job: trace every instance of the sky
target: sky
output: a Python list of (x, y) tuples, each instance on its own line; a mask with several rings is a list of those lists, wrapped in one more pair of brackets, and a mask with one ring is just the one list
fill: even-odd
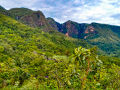
[(65, 22), (69, 20), (71, 20), (80, 23), (90, 23), (94, 22), (99, 23), (103, 23), (107, 24), (118, 25), (120, 26), (120, 0), (0, 0), (0, 5), (7, 9), (14, 8), (19, 7), (17, 8), (22, 7), (29, 8), (33, 10), (39, 10), (43, 12), (46, 17), (51, 17), (55, 19), (57, 21), (61, 23)]

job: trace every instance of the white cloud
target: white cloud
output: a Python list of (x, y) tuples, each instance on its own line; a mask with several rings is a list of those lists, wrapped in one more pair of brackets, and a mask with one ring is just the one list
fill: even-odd
[(1, 5), (7, 9), (13, 8), (16, 7), (25, 7), (32, 8), (32, 6), (39, 0), (0, 0), (0, 5)]
[(83, 0), (74, 0), (75, 1), (72, 3), (76, 4), (80, 4), (78, 3), (83, 2)]
[(56, 20), (60, 22), (64, 22), (68, 20), (72, 20), (81, 23), (89, 23), (93, 22), (106, 23), (111, 24), (120, 25), (120, 23), (119, 19), (116, 18), (118, 17), (111, 17), (114, 15), (120, 14), (120, 4), (119, 0), (66, 0), (68, 1), (62, 0), (0, 0), (0, 5), (1, 5), (8, 9), (10, 8), (17, 7), (25, 7), (30, 8), (34, 10), (38, 10), (38, 9), (44, 12), (47, 17), (52, 17)]
[[(118, 7), (117, 7), (111, 4), (113, 3), (117, 3), (119, 1), (117, 0), (110, 0), (112, 1), (108, 0), (102, 0), (97, 3), (95, 4), (97, 5), (90, 5), (86, 4), (81, 7), (81, 6), (71, 8), (69, 7), (66, 11), (65, 9), (63, 16), (62, 15), (63, 19), (64, 17), (63, 22), (69, 19), (74, 20), (72, 21), (76, 21), (82, 23), (87, 23), (96, 22), (110, 24), (120, 25), (120, 23), (119, 19), (111, 17), (113, 15), (120, 13), (120, 6)], [(68, 13), (68, 10), (71, 12)], [(71, 10), (75, 10), (73, 11)]]

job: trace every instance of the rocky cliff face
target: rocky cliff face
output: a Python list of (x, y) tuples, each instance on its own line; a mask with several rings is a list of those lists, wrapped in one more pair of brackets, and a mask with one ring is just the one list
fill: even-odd
[(97, 32), (93, 26), (89, 24), (85, 24), (84, 22), (84, 24), (80, 24), (76, 22), (70, 21), (70, 20), (62, 24), (61, 24), (57, 22), (53, 19), (49, 19), (48, 22), (52, 27), (56, 29), (60, 32), (61, 32), (70, 37), (76, 38), (87, 39), (87, 38), (93, 36), (91, 35), (97, 34)]
[(80, 29), (79, 28), (79, 24), (71, 21), (66, 21), (68, 22), (63, 23), (62, 27), (63, 25), (63, 30), (62, 28), (61, 32), (66, 34), (67, 32), (68, 36), (72, 37), (77, 38), (79, 37), (79, 33)]
[(25, 8), (14, 8), (8, 11), (12, 14), (12, 16), (13, 18), (20, 21), (21, 22), (32, 27), (43, 28), (44, 31), (54, 30), (54, 29), (48, 22), (44, 15), (41, 11), (33, 11), (29, 9)]
[(85, 23), (79, 23), (71, 21), (70, 20), (62, 24), (61, 24), (57, 22), (53, 19), (51, 19), (50, 21), (49, 19), (49, 24), (54, 28), (58, 30), (58, 31), (63, 33), (67, 36), (75, 38), (86, 39), (95, 39), (101, 36), (101, 37), (108, 38), (112, 36), (112, 38), (116, 39), (115, 38), (117, 34), (117, 37), (120, 37), (120, 27), (118, 26), (109, 25), (105, 24), (93, 23), (89, 24)]
[(24, 17), (21, 17), (20, 21), (23, 22), (23, 23), (28, 25), (32, 27), (43, 27), (45, 31), (54, 29), (48, 24), (48, 23), (45, 17), (41, 11), (37, 11), (35, 12), (31, 13), (33, 14), (22, 16)]

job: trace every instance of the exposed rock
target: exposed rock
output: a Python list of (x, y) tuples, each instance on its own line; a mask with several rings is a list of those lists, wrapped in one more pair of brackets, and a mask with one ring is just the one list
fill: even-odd
[(26, 24), (32, 27), (42, 27), (46, 29), (44, 30), (51, 30), (52, 28), (48, 23), (45, 17), (41, 11), (36, 11), (38, 12), (35, 12), (29, 15), (24, 16), (19, 20)]
[(44, 31), (54, 30), (54, 28), (49, 24), (44, 15), (41, 11), (33, 11), (29, 9), (25, 8), (12, 8), (14, 9), (10, 9), (9, 12), (13, 15), (11, 16), (17, 20), (21, 21), (23, 23), (32, 27), (36, 27), (39, 28), (39, 27), (43, 28)]
[(68, 33), (64, 34), (68, 37), (69, 37), (69, 34)]

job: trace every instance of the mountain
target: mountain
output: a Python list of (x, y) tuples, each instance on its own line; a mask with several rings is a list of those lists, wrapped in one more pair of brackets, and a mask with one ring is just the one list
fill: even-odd
[[(3, 47), (11, 50), (11, 54), (15, 54), (15, 52), (22, 50), (24, 47), (24, 52), (25, 52), (30, 49), (36, 51), (41, 51), (47, 53), (47, 52), (57, 54), (62, 54), (67, 52), (72, 53), (74, 47), (78, 47), (80, 45), (87, 48), (90, 47), (84, 40), (79, 40), (68, 37), (67, 37), (61, 33), (54, 30), (52, 30), (48, 33), (41, 29), (44, 29), (42, 28), (33, 28), (25, 25), (9, 17), (2, 14), (0, 14), (0, 38), (1, 42), (0, 45), (3, 46)], [(6, 50), (6, 53), (10, 51), (8, 50)], [(30, 45), (32, 47), (27, 47)], [(11, 48), (6, 48), (9, 47)], [(33, 48), (35, 49), (32, 49)]]
[[(101, 32), (108, 31), (108, 32), (111, 31), (111, 35), (113, 33), (117, 34), (118, 38), (120, 35), (120, 26), (117, 26), (105, 24), (93, 23), (89, 24), (85, 23), (78, 23), (70, 20), (62, 24), (59, 23), (54, 20), (55, 19), (49, 18), (48, 21), (51, 26), (56, 29), (60, 32), (65, 33), (63, 34), (68, 34), (68, 36), (75, 38), (87, 39), (94, 38), (95, 38), (100, 35), (104, 35), (105, 34)], [(100, 29), (102, 30), (99, 30)], [(110, 30), (107, 30), (108, 29)]]
[[(68, 37), (67, 37), (63, 34), (54, 30), (52, 30), (48, 33), (49, 32), (44, 32), (43, 28), (33, 28), (23, 24), (20, 22), (12, 18), (7, 16), (0, 13), (0, 73), (0, 89), (4, 88), (7, 86), (15, 86), (17, 81), (18, 83), (19, 81), (18, 86), (22, 86), (26, 81), (32, 82), (28, 80), (33, 77), (37, 77), (38, 78), (42, 76), (41, 80), (42, 79), (45, 79), (44, 78), (47, 74), (48, 73), (47, 68), (50, 69), (51, 66), (57, 64), (59, 61), (56, 61), (56, 58), (60, 58), (58, 59), (62, 61), (59, 62), (63, 62), (62, 59), (63, 58), (64, 58), (66, 62), (68, 58), (73, 53), (74, 49), (80, 45), (81, 46), (88, 48), (88, 44), (84, 41), (83, 40), (79, 40)], [(38, 74), (34, 72), (36, 72), (37, 69), (39, 72)], [(46, 71), (45, 69), (46, 67)]]
[(38, 11), (34, 12), (32, 14), (23, 16), (24, 17), (21, 17), (20, 21), (27, 25), (28, 25), (32, 27), (43, 27), (44, 29), (44, 30), (48, 31), (51, 30), (55, 29), (51, 27), (46, 20), (46, 19), (42, 12), (41, 11)]
[(120, 26), (117, 26), (105, 24), (93, 23), (89, 24), (85, 23), (79, 23), (72, 21), (70, 21), (70, 20), (62, 24), (61, 24), (57, 22), (53, 19), (51, 19), (50, 21), (49, 19), (49, 24), (57, 29), (58, 29), (59, 32), (61, 32), (70, 37), (81, 39), (82, 39), (86, 40), (89, 44), (94, 45), (100, 48), (100, 49), (108, 54), (115, 55), (117, 54), (118, 57), (120, 53)]
[[(97, 54), (97, 47), (91, 48), (93, 42), (100, 43), (96, 45), (101, 46), (101, 44), (105, 45), (107, 46), (103, 48), (109, 48), (113, 53), (116, 46), (111, 45), (113, 44), (115, 45), (118, 43), (119, 46), (119, 27), (115, 26), (100, 24), (95, 23), (89, 24), (80, 24), (72, 21), (68, 21), (62, 24), (57, 23), (56, 21), (51, 18), (47, 18), (40, 16), (42, 15), (40, 11), (35, 11), (24, 15), (21, 10), (20, 14), (16, 15), (7, 10), (4, 11), (11, 14), (10, 15), (0, 12), (0, 90), (59, 90), (57, 89), (64, 90), (91, 90), (89, 89), (96, 90), (109, 90), (120, 89), (120, 59), (116, 57), (105, 56), (100, 53), (100, 55)], [(44, 25), (48, 25), (45, 23), (49, 23), (54, 30), (46, 30), (41, 26), (37, 26), (38, 20), (40, 24), (42, 21)], [(99, 52), (102, 51), (103, 46), (100, 50), (98, 47)], [(89, 36), (86, 39), (85, 36)], [(118, 46), (118, 51), (120, 50)], [(19, 16), (19, 18), (15, 17)], [(44, 20), (46, 21), (44, 24)], [(89, 42), (90, 44), (86, 43)], [(3, 10), (5, 10), (1, 8)]]
[(90, 28), (90, 25), (85, 23), (81, 24), (80, 24), (76, 22), (74, 22), (70, 20), (62, 24), (61, 24), (57, 22), (53, 19), (49, 20), (48, 19), (49, 24), (54, 28), (58, 29), (58, 31), (63, 33), (71, 37), (76, 38), (85, 39), (87, 36), (86, 37), (87, 33), (91, 34), (95, 34), (96, 32), (97, 31), (92, 31), (93, 27), (91, 26)]
[(11, 17), (23, 23), (24, 24), (28, 25), (32, 27), (45, 28), (42, 30), (47, 31), (55, 29), (51, 27), (47, 21), (44, 15), (41, 11), (35, 11), (25, 8), (12, 8), (14, 9), (10, 9), (8, 12), (12, 15)]
[(31, 26), (29, 27), (42, 28), (42, 30), (47, 31), (45, 32), (50, 32), (52, 30), (58, 31), (64, 34), (68, 37), (70, 37), (80, 39), (86, 40), (89, 44), (93, 45), (98, 47), (101, 51), (110, 55), (117, 56), (119, 56), (120, 50), (120, 26), (116, 26), (104, 24), (94, 23), (89, 24), (85, 23), (78, 23), (70, 20), (62, 24), (61, 25), (58, 21), (57, 23), (53, 18), (46, 18), (42, 12), (40, 11), (35, 11), (25, 8), (14, 8), (9, 10), (5, 10), (5, 9), (1, 7), (2, 10), (0, 11), (3, 12), (4, 10), (5, 14), (4, 12), (3, 14), (11, 17), (22, 23)]
[(87, 40), (89, 41), (87, 42), (93, 45), (96, 45), (104, 51), (108, 53), (109, 54), (111, 54), (119, 56), (120, 54), (120, 36), (119, 31), (120, 33), (120, 27), (116, 26), (108, 25), (104, 24), (92, 23), (91, 26), (95, 28), (94, 30), (98, 33), (93, 36), (95, 37), (92, 37), (92, 38), (88, 36)]

